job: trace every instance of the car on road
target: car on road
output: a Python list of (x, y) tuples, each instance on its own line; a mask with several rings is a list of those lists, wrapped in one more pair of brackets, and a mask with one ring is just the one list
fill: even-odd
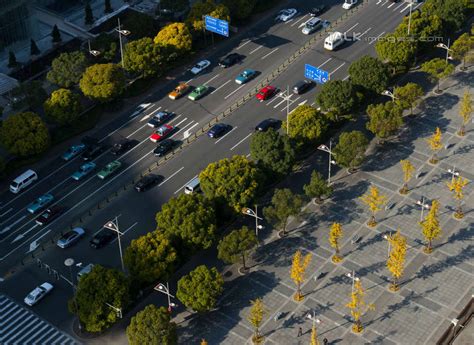
[(186, 83), (180, 83), (173, 91), (168, 94), (168, 97), (173, 100), (175, 100), (181, 97), (186, 94), (189, 90), (189, 85)]
[(233, 53), (229, 54), (221, 60), (219, 62), (219, 66), (224, 67), (222, 68), (227, 68), (237, 63), (242, 61), (243, 58), (242, 55), (241, 55), (237, 53)]
[(294, 8), (290, 8), (288, 9), (284, 9), (280, 11), (275, 19), (275, 20), (279, 21), (286, 22), (293, 18), (297, 13), (297, 10)]
[(135, 186), (135, 190), (138, 192), (143, 192), (157, 184), (159, 180), (158, 176), (150, 174), (144, 176), (137, 182)]
[(122, 165), (120, 161), (115, 160), (113, 161), (108, 163), (97, 175), (97, 177), (101, 179), (105, 179), (110, 176), (114, 173), (118, 171), (118, 170)]
[(263, 88), (256, 94), (256, 98), (262, 101), (270, 98), (275, 94), (276, 90), (277, 89), (273, 86), (269, 85)]
[(28, 305), (28, 306), (32, 306), (39, 302), (42, 299), (53, 290), (53, 285), (47, 282), (45, 282), (30, 292), (24, 299), (24, 303)]
[(255, 77), (257, 73), (255, 70), (250, 69), (246, 69), (236, 77), (235, 82), (238, 84), (243, 84), (247, 82)]
[(324, 5), (319, 5), (314, 7), (309, 11), (309, 15), (313, 17), (319, 16), (320, 15), (326, 11), (327, 7)]
[(53, 195), (49, 193), (48, 193), (39, 197), (34, 201), (27, 206), (27, 211), (33, 214), (43, 209), (53, 201), (54, 199)]
[(83, 228), (77, 227), (67, 232), (60, 237), (57, 241), (57, 246), (64, 249), (71, 246), (81, 239), (80, 238), (84, 236), (85, 235), (85, 231)]
[(208, 87), (204, 85), (201, 85), (197, 87), (188, 95), (188, 99), (195, 101), (203, 97), (209, 92), (209, 88)]
[(164, 125), (163, 125), (153, 132), (150, 136), (150, 140), (153, 142), (158, 142), (164, 139), (169, 135), (170, 135), (174, 128), (171, 126), (166, 124)]
[(151, 104), (152, 103), (141, 103), (132, 114), (131, 117), (132, 117), (136, 116), (145, 111)]
[(263, 132), (266, 131), (270, 128), (272, 128), (276, 130), (280, 127), (281, 123), (281, 121), (273, 118), (268, 118), (259, 123), (255, 128), (256, 132), (257, 131)]
[(108, 229), (103, 229), (96, 233), (90, 241), (90, 246), (93, 248), (98, 249), (105, 246), (106, 245), (114, 239), (117, 235), (112, 231)]
[(63, 160), (68, 161), (72, 159), (80, 154), (86, 149), (86, 145), (82, 143), (80, 144), (72, 145), (61, 157)]
[(86, 162), (85, 164), (81, 165), (78, 171), (74, 172), (71, 176), (74, 180), (78, 181), (90, 173), (96, 168), (96, 164), (92, 162)]
[(173, 113), (166, 111), (160, 111), (151, 118), (147, 123), (149, 127), (155, 128), (159, 127), (161, 124), (167, 121), (172, 117)]
[(309, 80), (300, 80), (302, 81), (298, 81), (292, 88), (292, 92), (295, 94), (302, 94), (305, 92), (314, 85), (314, 82)]
[(90, 273), (92, 270), (94, 266), (94, 264), (90, 263), (89, 264), (83, 267), (77, 274), (77, 281), (78, 281), (84, 276)]
[(126, 138), (121, 139), (121, 140), (114, 144), (111, 150), (111, 153), (114, 155), (120, 155), (131, 149), (133, 147), (134, 141)]
[(86, 149), (82, 154), (81, 156), (84, 161), (88, 161), (92, 160), (97, 157), (102, 153), (105, 151), (105, 146), (101, 144), (97, 143), (89, 146)]
[(352, 8), (357, 4), (358, 0), (344, 0), (344, 5), (343, 3), (342, 8), (348, 10)]
[(221, 123), (216, 123), (207, 133), (207, 135), (211, 138), (217, 138), (222, 136), (223, 135), (231, 129), (231, 126), (227, 124)]
[(49, 223), (56, 218), (62, 213), (63, 209), (58, 207), (52, 207), (43, 212), (35, 221), (36, 223), (37, 224), (41, 226), (45, 225)]
[(199, 62), (189, 71), (195, 75), (199, 74), (201, 72), (205, 69), (209, 67), (211, 63), (207, 60), (203, 60)]
[(171, 139), (164, 139), (159, 143), (155, 149), (154, 148), (153, 154), (158, 157), (161, 157), (165, 155), (171, 150), (172, 150), (176, 142)]
[(321, 19), (317, 17), (314, 17), (312, 18), (306, 22), (302, 30), (302, 33), (308, 35), (316, 31), (322, 27), (322, 23)]

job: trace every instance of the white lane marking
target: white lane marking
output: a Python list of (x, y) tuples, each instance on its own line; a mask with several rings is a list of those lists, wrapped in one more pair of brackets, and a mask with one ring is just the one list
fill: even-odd
[(270, 101), (265, 103), (266, 106), (270, 105), (270, 104), (279, 99), (281, 98), (275, 95)]
[[(292, 100), (289, 106), (291, 106), (302, 97), (300, 96), (296, 98), (297, 99)], [(286, 106), (281, 109), (281, 112), (283, 112), (287, 110), (287, 106), (285, 105)], [(307, 102), (306, 101), (301, 103), (304, 103), (302, 104), (298, 104), (295, 108), (299, 106), (300, 105), (302, 105)], [(288, 112), (291, 113), (294, 109), (290, 111)]]
[(182, 186), (173, 193), (176, 194), (182, 189), (189, 183), (197, 177), (199, 175), (196, 175), (188, 181)]
[[(126, 233), (138, 224), (138, 222), (136, 222), (129, 227), (123, 232), (122, 232), (121, 236), (125, 235)], [(117, 237), (115, 237), (114, 240), (113, 240), (109, 243), (115, 243), (113, 242), (117, 241)]]
[(377, 0), (379, 1), (375, 4), (377, 5), (383, 1), (381, 0)]
[[(288, 24), (293, 21), (293, 18), (291, 18), (291, 19), (285, 22), (283, 22), (285, 25)], [(296, 15), (296, 14), (295, 13), (295, 15)]]
[(247, 44), (253, 41), (249, 40), (247, 40), (247, 41), (237, 47), (236, 50), (240, 49), (241, 48)]
[(26, 235), (40, 225), (36, 224), (34, 224), (30, 229), (14, 238), (12, 242), (11, 242), (12, 244), (18, 241), (19, 240), (23, 239)]
[(351, 30), (356, 27), (359, 23), (357, 23), (351, 27), (344, 32), (345, 33), (349, 32)]
[(392, 10), (395, 11), (399, 9), (400, 7), (404, 5), (404, 2), (401, 2), (397, 7)]
[(305, 18), (306, 18), (307, 14), (303, 16), (299, 19), (294, 22), (291, 26), (292, 27), (293, 27)]
[(176, 136), (178, 136), (176, 135), (185, 129), (185, 128), (191, 125), (194, 121), (193, 119), (192, 121), (182, 127), (176, 132), (171, 135), (170, 138), (172, 138)]
[(190, 136), (191, 133), (188, 131), (190, 131), (199, 124), (197, 121), (196, 123), (191, 126), (191, 127), (186, 130)]
[(180, 121), (180, 122), (173, 126), (175, 127), (179, 126), (179, 125), (187, 120), (187, 118), (184, 118), (184, 119)]
[(395, 5), (395, 3), (393, 3), (391, 4), (386, 8), (390, 8)]
[(264, 46), (260, 45), (258, 47), (253, 50), (249, 52), (250, 55), (257, 51), (263, 47)]
[(263, 60), (264, 59), (279, 49), (280, 48), (276, 48), (270, 52), (262, 57), (261, 59)]
[(306, 23), (310, 21), (312, 19), (310, 16), (310, 18), (298, 26), (298, 28), (300, 28), (306, 25)]
[(401, 10), (400, 9), (400, 13), (402, 13), (408, 9), (410, 9), (408, 8), (412, 5), (407, 5), (406, 7)]
[(343, 81), (347, 80), (350, 76), (348, 75), (342, 79)]
[(418, 5), (413, 8), (413, 10), (416, 10), (420, 5), (421, 7), (422, 3), (421, 1)]
[(273, 107), (274, 109), (278, 107), (278, 106), (284, 102), (287, 102), (289, 98), (290, 102), (291, 100), (291, 94), (290, 96), (282, 97), (282, 100)]
[(357, 37), (362, 37), (364, 35), (373, 28), (370, 28), (372, 27), (369, 28), (361, 34)]
[[(28, 216), (24, 215), (18, 219), (13, 223), (10, 225), (9, 225), (0, 231), (0, 234), (2, 234), (10, 230), (11, 230), (11, 228)], [(4, 241), (6, 239), (2, 240), (1, 239), (0, 243)]]
[(249, 158), (250, 157), (250, 153), (246, 155), (246, 158)]
[(327, 63), (332, 60), (332, 58), (328, 58), (327, 60), (317, 67), (319, 68), (323, 66)]
[(151, 117), (163, 107), (159, 106), (156, 110), (153, 111), (148, 114), (147, 114), (140, 119), (140, 122), (142, 122), (146, 120)]
[(387, 4), (388, 0), (386, 0), (380, 5), (383, 6), (386, 4)]
[(190, 79), (184, 83), (188, 84), (195, 78), (192, 78)]
[(6, 216), (5, 215), (13, 210), (13, 208), (10, 208), (10, 209), (1, 214), (0, 213), (0, 217)]
[[(151, 103), (141, 103), (136, 109), (130, 116), (130, 117), (134, 117), (137, 116), (142, 113), (146, 111), (150, 106), (151, 105), (155, 105)], [(141, 108), (138, 108), (139, 107)]]
[(213, 77), (204, 83), (203, 85), (206, 85), (213, 80), (219, 76), (221, 74), (217, 74), (217, 75)]
[(334, 70), (331, 72), (330, 73), (331, 76), (333, 74), (347, 63), (344, 62)]
[(165, 183), (176, 175), (185, 168), (183, 167), (180, 168), (180, 169), (175, 172), (171, 175), (169, 176), (159, 184), (157, 185), (159, 186), (163, 185)]
[(228, 98), (239, 90), (246, 85), (244, 84), (243, 84), (236, 89), (226, 96), (225, 95), (224, 99), (228, 99)]
[(177, 120), (177, 119), (181, 117), (181, 115), (178, 115), (172, 119), (167, 123), (170, 124)]
[(231, 151), (235, 149), (234, 148), (241, 144), (244, 141), (250, 137), (253, 133), (248, 134), (246, 137), (245, 137), (232, 147), (230, 149)]
[(232, 80), (229, 80), (223, 84), (211, 92), (210, 94), (214, 94), (216, 92), (221, 88), (223, 87), (231, 81)]
[(383, 31), (383, 32), (379, 34), (376, 38), (371, 40), (368, 44), (371, 45), (378, 40), (381, 36), (385, 34), (385, 31)]
[(217, 144), (219, 142), (232, 132), (236, 129), (237, 129), (237, 126), (234, 127), (227, 133), (216, 141), (215, 140), (215, 144)]

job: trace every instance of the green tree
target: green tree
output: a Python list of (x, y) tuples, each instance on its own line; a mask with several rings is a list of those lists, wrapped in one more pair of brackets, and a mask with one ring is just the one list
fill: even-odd
[(122, 69), (117, 65), (111, 63), (107, 64), (96, 64), (88, 67), (85, 71), (79, 83), (81, 90), (85, 96), (100, 102), (107, 102), (119, 96), (125, 90), (125, 77)]
[(158, 231), (153, 231), (133, 240), (125, 252), (124, 259), (124, 263), (134, 281), (141, 285), (152, 283), (162, 278), (168, 278), (174, 270), (177, 260), (177, 252), (172, 246), (170, 241), (165, 235)]
[(284, 188), (286, 189), (276, 189), (274, 193), (271, 201), (271, 205), (263, 209), (263, 213), (266, 219), (272, 224), (277, 227), (282, 228), (283, 235), (285, 234), (288, 223), (290, 216), (297, 216), (301, 213), (301, 209), (303, 205), (303, 200), (300, 195), (293, 193), (290, 189)]
[(217, 229), (216, 222), (216, 214), (212, 203), (202, 195), (194, 193), (192, 194), (182, 194), (175, 198), (169, 199), (162, 207), (161, 211), (156, 214), (157, 229), (173, 240), (179, 239), (187, 248), (193, 250), (210, 248), (215, 238)]
[(160, 30), (154, 39), (154, 43), (164, 46), (169, 46), (175, 49), (178, 54), (183, 54), (190, 51), (192, 47), (192, 36), (187, 26), (183, 23), (171, 23)]
[(32, 38), (30, 41), (30, 55), (33, 56), (39, 55), (40, 53), (41, 52), (36, 43)]
[(472, 52), (474, 48), (474, 40), (469, 33), (464, 33), (455, 41), (451, 47), (452, 51), (452, 54), (455, 59), (459, 59), (463, 61), (463, 69), (465, 69), (466, 60), (470, 60), (470, 61), (474, 60), (474, 56)]
[(8, 63), (7, 67), (9, 68), (13, 68), (17, 66), (18, 64), (16, 57), (13, 51), (9, 51), (9, 56)]
[(350, 132), (345, 132), (340, 135), (338, 144), (336, 146), (333, 151), (337, 164), (349, 169), (350, 171), (361, 165), (365, 157), (365, 152), (369, 143), (368, 139), (366, 137), (362, 132), (354, 130)]
[(21, 101), (13, 103), (13, 109), (20, 109), (26, 107), (32, 109), (36, 109), (42, 107), (43, 103), (48, 97), (48, 95), (44, 89), (41, 81), (37, 80), (27, 81), (22, 83), (11, 91), (11, 95), (19, 99)]
[(423, 11), (432, 14), (439, 16), (445, 23), (444, 28), (446, 32), (452, 32), (461, 29), (466, 20), (466, 14), (469, 7), (468, 2), (464, 0), (426, 0), (423, 6)]
[(91, 25), (94, 21), (93, 13), (89, 2), (87, 2), (85, 6), (85, 25)]
[(386, 65), (376, 58), (366, 55), (351, 64), (349, 68), (349, 74), (351, 82), (355, 85), (358, 85), (369, 91), (376, 93), (380, 93), (387, 88), (390, 79), (390, 75)]
[(243, 268), (246, 269), (246, 258), (248, 253), (254, 246), (258, 244), (258, 240), (254, 231), (245, 226), (238, 230), (234, 230), (223, 238), (220, 241), (217, 248), (218, 250), (218, 258), (223, 261), (227, 263), (232, 264), (236, 263), (241, 260)]
[(113, 8), (112, 8), (110, 0), (105, 0), (104, 3), (104, 12), (107, 13), (111, 13), (113, 12)]
[(229, 10), (231, 19), (243, 20), (249, 18), (254, 12), (255, 7), (258, 0), (225, 0), (222, 2)]
[(396, 103), (392, 102), (385, 102), (387, 103), (373, 105), (368, 105), (367, 112), (369, 116), (369, 120), (366, 125), (367, 129), (369, 130), (379, 138), (383, 140), (396, 133), (401, 127), (403, 125), (402, 110)]
[(61, 42), (62, 39), (61, 36), (60, 32), (56, 24), (55, 24), (52, 30), (51, 34), (52, 38), (52, 42), (55, 43)]
[(429, 74), (431, 80), (437, 83), (437, 87), (436, 92), (440, 92), (439, 83), (440, 85), (440, 80), (450, 75), (454, 70), (454, 65), (447, 63), (445, 59), (439, 58), (435, 58), (422, 64), (421, 69), (424, 72)]
[(98, 35), (91, 43), (91, 48), (100, 52), (99, 56), (94, 58), (96, 62), (113, 62), (117, 55), (118, 51), (118, 39), (114, 36), (109, 35), (103, 32)]
[(150, 304), (131, 318), (131, 321), (126, 330), (126, 334), (130, 345), (158, 344), (165, 345), (178, 345), (178, 337), (175, 323), (171, 321), (171, 315), (165, 307), (158, 307), (152, 304)]
[(209, 311), (216, 307), (217, 300), (223, 291), (224, 280), (222, 276), (215, 267), (208, 269), (205, 265), (201, 265), (183, 277), (178, 282), (177, 297), (185, 306), (201, 313)]
[(327, 182), (320, 173), (315, 170), (311, 173), (311, 178), (309, 183), (303, 186), (303, 189), (306, 195), (310, 198), (314, 198), (314, 203), (322, 203), (322, 196), (329, 196), (333, 193), (333, 189), (330, 185), (329, 187)]
[(230, 16), (230, 12), (228, 8), (223, 4), (218, 4), (213, 11), (209, 13), (210, 16), (219, 19), (224, 20), (228, 22), (232, 21), (231, 20)]
[(417, 48), (416, 42), (397, 35), (393, 33), (390, 33), (385, 35), (375, 43), (375, 48), (378, 58), (385, 63), (389, 63), (392, 67), (392, 73), (394, 74), (399, 67), (407, 68), (414, 60), (415, 53)]
[(324, 84), (316, 97), (316, 104), (320, 107), (322, 111), (328, 113), (327, 116), (330, 120), (335, 121), (339, 120), (342, 115), (347, 115), (357, 107), (357, 97), (351, 81), (331, 80)]
[(257, 195), (261, 186), (262, 179), (262, 175), (253, 162), (242, 156), (237, 155), (230, 158), (224, 158), (217, 162), (211, 163), (199, 174), (201, 188), (205, 195), (222, 203), (227, 204), (237, 212), (240, 212), (242, 208), (252, 204)]
[(23, 157), (33, 156), (42, 153), (48, 149), (50, 145), (50, 137), (49, 132), (45, 124), (39, 116), (32, 112), (25, 112), (23, 113), (18, 113), (5, 119), (0, 127), (0, 140), (3, 145), (11, 154)]
[(50, 97), (45, 101), (44, 106), (44, 110), (47, 118), (61, 125), (69, 124), (77, 119), (82, 110), (82, 106), (80, 102), (80, 98), (79, 95), (67, 89), (58, 89), (53, 92)]
[(283, 175), (289, 172), (291, 169), (295, 159), (295, 152), (287, 136), (283, 136), (273, 129), (262, 132), (257, 132), (252, 136), (250, 144), (250, 153), (253, 160), (258, 162), (259, 166), (263, 168), (266, 171), (278, 175)]
[(84, 326), (86, 331), (93, 333), (101, 332), (109, 327), (119, 319), (117, 312), (106, 304), (109, 304), (124, 311), (126, 307), (130, 304), (129, 283), (124, 274), (115, 269), (105, 268), (99, 265), (95, 265), (90, 273), (83, 276), (78, 282), (75, 296), (68, 303), (69, 310), (73, 313), (77, 315)]
[(70, 53), (62, 53), (56, 58), (52, 61), (51, 69), (47, 75), (47, 80), (62, 87), (67, 88), (73, 87), (74, 85), (78, 84), (87, 66), (86, 56), (80, 51), (75, 51)]
[(395, 101), (402, 109), (410, 109), (410, 114), (413, 114), (413, 108), (417, 103), (419, 99), (424, 95), (422, 87), (415, 83), (410, 82), (400, 87), (396, 87), (394, 91)]
[(143, 78), (162, 74), (165, 57), (163, 53), (164, 48), (161, 46), (154, 43), (152, 39), (148, 37), (147, 37), (129, 42), (125, 47), (124, 58), (125, 70), (134, 73), (141, 74)]
[(189, 12), (186, 20), (186, 24), (194, 30), (197, 31), (204, 31), (204, 22), (203, 17), (210, 14), (216, 7), (216, 3), (212, 0), (198, 0), (193, 3)]
[(326, 129), (327, 125), (323, 115), (316, 109), (308, 105), (300, 105), (289, 114), (289, 130), (287, 130), (287, 121), (283, 121), (283, 128), (288, 134), (290, 138), (294, 139), (299, 143), (312, 142), (320, 138)]

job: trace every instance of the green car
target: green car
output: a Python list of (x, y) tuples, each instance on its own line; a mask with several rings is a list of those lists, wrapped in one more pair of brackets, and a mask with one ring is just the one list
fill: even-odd
[(204, 85), (199, 85), (201, 86), (196, 87), (191, 94), (189, 94), (188, 98), (193, 101), (195, 101), (201, 98), (206, 95), (209, 90), (209, 88), (208, 87)]
[(117, 161), (113, 161), (109, 163), (96, 175), (101, 179), (104, 179), (111, 175), (118, 170), (121, 166), (121, 162)]

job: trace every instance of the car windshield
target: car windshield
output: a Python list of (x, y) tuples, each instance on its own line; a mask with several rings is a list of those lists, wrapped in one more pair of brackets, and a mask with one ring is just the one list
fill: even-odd
[(34, 300), (36, 298), (34, 294), (32, 293), (34, 292), (28, 294), (27, 299), (32, 300)]
[(75, 236), (75, 233), (73, 232), (69, 232), (65, 234), (64, 233), (63, 238), (64, 240), (68, 240)]
[(11, 183), (12, 188), (13, 186), (15, 189), (18, 185), (18, 183), (14, 181)]

